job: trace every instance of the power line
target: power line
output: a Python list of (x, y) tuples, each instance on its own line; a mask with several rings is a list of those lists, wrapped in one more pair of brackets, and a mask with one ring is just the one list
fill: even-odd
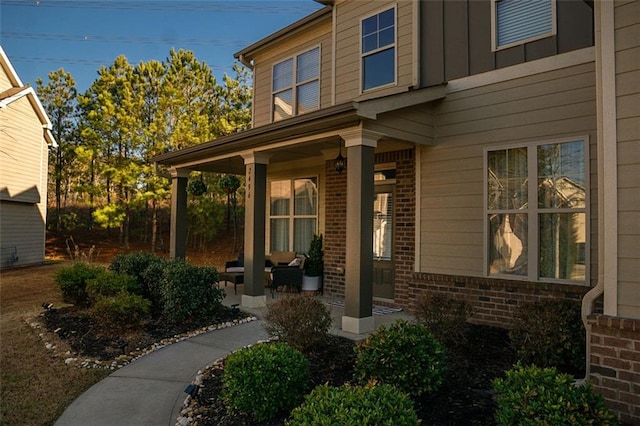
[(1, 33), (3, 38), (23, 39), (49, 41), (93, 42), (110, 43), (129, 43), (154, 44), (200, 45), (230, 47), (243, 47), (249, 45), (250, 41), (242, 40), (208, 39), (196, 38), (176, 38), (164, 37), (160, 38), (133, 36), (105, 35), (90, 35), (47, 33), (41, 33), (19, 32), (6, 31)]
[[(19, 63), (43, 63), (62, 64), (88, 66), (99, 66), (104, 65), (106, 68), (112, 64), (113, 60), (107, 62), (103, 60), (93, 59), (60, 58), (48, 57), (11, 56), (12, 62)], [(215, 70), (220, 70), (232, 68), (232, 64), (226, 65), (212, 65), (207, 62), (207, 66)], [(131, 64), (134, 66), (137, 64)]]

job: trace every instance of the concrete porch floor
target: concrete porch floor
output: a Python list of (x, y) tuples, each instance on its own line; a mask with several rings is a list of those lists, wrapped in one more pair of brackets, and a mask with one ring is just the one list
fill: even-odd
[[(330, 310), (333, 322), (331, 333), (355, 340), (360, 340), (366, 337), (366, 334), (355, 334), (343, 331), (341, 328), (344, 312), (344, 308), (330, 304), (330, 302), (339, 302), (343, 299), (334, 296), (316, 295), (316, 297), (326, 303)], [(401, 318), (410, 321), (414, 318), (404, 311), (394, 312), (395, 313), (379, 314), (373, 315), (376, 328), (383, 324), (391, 324)], [(222, 304), (229, 306), (236, 304), (240, 305), (244, 286), (242, 283), (237, 286), (237, 296), (234, 292), (233, 284), (228, 284), (225, 288), (221, 283), (220, 287), (226, 290), (226, 296)], [(299, 294), (295, 292), (276, 292), (273, 298), (269, 290), (265, 289), (266, 294), (267, 306), (272, 303), (284, 297), (310, 297), (306, 294)], [(262, 321), (268, 308), (251, 309), (238, 306), (242, 311), (251, 313)]]

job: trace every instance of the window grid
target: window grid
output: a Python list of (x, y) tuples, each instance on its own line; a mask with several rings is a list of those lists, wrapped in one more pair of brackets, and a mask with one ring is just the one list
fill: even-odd
[(395, 84), (396, 80), (396, 8), (393, 7), (361, 20), (361, 86), (363, 92)]
[[(312, 236), (317, 233), (318, 221), (318, 192), (317, 177), (310, 177), (286, 180), (272, 181), (270, 186), (269, 249), (270, 253), (275, 250), (294, 251), (301, 253), (306, 253)], [(309, 202), (309, 208), (296, 208), (296, 203), (306, 197)], [(281, 231), (283, 235), (276, 235), (276, 228)], [(275, 198), (274, 194), (279, 194), (281, 198)], [(311, 226), (304, 227), (303, 222)], [(306, 193), (303, 188), (307, 188)], [(304, 192), (302, 195), (300, 189)]]
[(316, 47), (273, 65), (272, 90), (272, 121), (277, 121), (311, 111), (319, 108), (320, 98), (320, 47)]
[[(531, 281), (567, 283), (575, 284), (588, 283), (588, 248), (588, 191), (587, 184), (589, 175), (587, 158), (588, 142), (586, 137), (549, 143), (535, 143), (522, 146), (497, 149), (489, 149), (485, 151), (485, 231), (486, 241), (485, 264), (487, 276), (512, 279), (525, 279)], [(527, 179), (526, 184), (529, 199), (518, 208), (501, 208), (491, 201), (495, 188), (491, 171), (491, 154), (522, 148), (526, 148)], [(545, 146), (569, 147), (575, 151), (566, 157), (578, 160), (580, 178), (577, 170), (573, 171), (573, 180), (564, 176), (560, 180), (565, 186), (559, 185), (552, 190), (574, 195), (564, 199), (564, 204), (571, 203), (575, 205), (555, 206), (547, 207), (540, 204), (539, 197), (541, 190), (540, 173), (538, 161), (540, 155), (539, 148)], [(510, 253), (514, 257), (518, 255), (518, 249), (525, 257), (524, 261), (525, 271), (520, 270), (517, 260), (512, 258), (511, 271), (492, 271), (493, 250), (497, 250), (494, 231), (497, 223), (506, 230), (502, 235), (521, 240), (521, 247), (516, 247), (516, 254)], [(576, 275), (567, 277), (545, 276), (545, 271), (550, 270), (549, 259), (543, 256), (543, 251), (567, 252), (572, 244), (570, 249), (574, 250)], [(553, 223), (559, 229), (564, 226), (564, 236), (550, 228), (542, 228), (548, 223)], [(559, 240), (563, 236), (567, 240), (572, 237), (571, 244), (560, 245)], [(550, 245), (548, 237), (558, 238)], [(554, 266), (557, 275), (559, 269), (557, 260)], [(566, 264), (565, 270), (571, 265)]]

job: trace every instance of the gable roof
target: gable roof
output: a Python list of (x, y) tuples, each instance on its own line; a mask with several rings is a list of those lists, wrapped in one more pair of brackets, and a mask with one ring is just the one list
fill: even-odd
[(0, 66), (7, 76), (12, 86), (6, 90), (0, 92), (0, 109), (6, 108), (11, 103), (26, 96), (43, 127), (43, 134), (47, 145), (57, 149), (58, 145), (52, 133), (52, 124), (33, 87), (29, 86), (24, 86), (4, 51), (0, 45)]

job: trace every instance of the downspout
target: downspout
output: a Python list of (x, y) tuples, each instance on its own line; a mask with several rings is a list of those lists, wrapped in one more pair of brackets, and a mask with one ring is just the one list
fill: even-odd
[(586, 332), (586, 356), (585, 377), (576, 381), (578, 385), (582, 385), (588, 383), (590, 374), (590, 363), (591, 347), (590, 343), (591, 339), (591, 326), (588, 322), (588, 317), (593, 313), (595, 301), (604, 294), (604, 281), (599, 280), (596, 286), (585, 294), (582, 300), (582, 306), (581, 313), (582, 319)]

